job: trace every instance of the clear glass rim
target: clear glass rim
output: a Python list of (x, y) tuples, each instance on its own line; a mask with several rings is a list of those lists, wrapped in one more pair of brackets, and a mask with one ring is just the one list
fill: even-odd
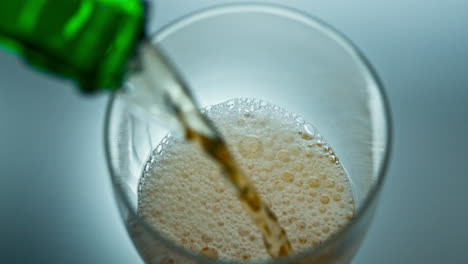
[[(290, 257), (267, 261), (273, 263), (277, 264), (297, 261), (311, 255), (319, 255), (338, 240), (352, 230), (372, 204), (375, 199), (377, 199), (385, 178), (385, 174), (388, 167), (392, 149), (392, 120), (389, 102), (381, 81), (374, 68), (359, 49), (348, 38), (333, 27), (321, 20), (309, 14), (297, 9), (277, 4), (253, 3), (236, 4), (229, 4), (217, 5), (195, 11), (178, 19), (173, 21), (156, 32), (153, 36), (153, 42), (158, 42), (162, 40), (167, 36), (181, 28), (203, 19), (228, 13), (249, 12), (255, 11), (280, 16), (303, 23), (316, 28), (325, 34), (332, 38), (363, 64), (369, 75), (376, 84), (376, 88), (381, 98), (384, 108), (386, 141), (384, 147), (384, 153), (381, 160), (376, 174), (378, 178), (371, 187), (356, 215), (349, 223), (338, 231), (334, 236), (315, 248), (303, 251)], [(124, 192), (120, 187), (116, 180), (118, 173), (113, 166), (110, 150), (110, 125), (111, 115), (117, 93), (113, 93), (110, 98), (106, 111), (105, 117), (104, 140), (107, 165), (109, 169), (115, 195), (119, 196), (125, 207), (132, 208), (131, 204)], [(215, 260), (198, 255), (176, 244), (172, 241), (164, 237), (141, 218), (131, 209), (129, 209), (130, 215), (140, 223), (151, 236), (160, 241), (167, 247), (184, 256), (206, 263), (232, 263), (232, 261)], [(259, 261), (259, 263), (265, 263), (265, 261)]]

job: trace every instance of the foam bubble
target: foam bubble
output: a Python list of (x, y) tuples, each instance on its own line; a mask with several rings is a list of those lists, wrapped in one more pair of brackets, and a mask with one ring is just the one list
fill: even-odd
[[(229, 147), (240, 166), (255, 185), (261, 197), (276, 214), (280, 223), (286, 231), (296, 253), (307, 248), (316, 247), (352, 219), (354, 212), (354, 201), (350, 183), (336, 155), (314, 126), (274, 105), (259, 100), (247, 99), (236, 99), (205, 109), (205, 114), (210, 118), (225, 137)], [(162, 234), (190, 250), (202, 255), (214, 258), (245, 260), (270, 258), (265, 249), (260, 233), (250, 217), (243, 208), (232, 188), (226, 184), (217, 165), (207, 157), (194, 145), (169, 134), (150, 156), (143, 172), (139, 187), (138, 208), (140, 214)], [(172, 256), (163, 256), (166, 263), (173, 261)]]

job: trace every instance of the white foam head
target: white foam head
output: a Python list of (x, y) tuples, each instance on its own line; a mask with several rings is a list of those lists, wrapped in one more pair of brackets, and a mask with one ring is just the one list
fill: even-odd
[[(336, 232), (352, 218), (354, 211), (354, 201), (350, 182), (337, 157), (315, 128), (297, 116), (269, 103), (251, 99), (236, 99), (204, 109), (204, 113), (213, 121), (225, 138), (239, 165), (255, 185), (263, 199), (277, 215), (280, 225), (286, 230), (294, 251), (298, 252), (304, 249), (316, 247)], [(250, 217), (243, 209), (234, 191), (223, 179), (218, 166), (191, 143), (168, 135), (153, 154), (140, 183), (139, 196), (139, 213), (157, 230), (177, 243), (195, 252), (213, 257), (227, 259), (269, 259), (260, 233)]]

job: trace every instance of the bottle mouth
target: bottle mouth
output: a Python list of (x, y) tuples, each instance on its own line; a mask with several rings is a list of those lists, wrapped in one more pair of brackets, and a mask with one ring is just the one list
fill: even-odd
[[(378, 93), (382, 101), (385, 119), (384, 127), (385, 140), (382, 147), (385, 150), (374, 172), (376, 180), (372, 185), (363, 200), (357, 208), (355, 218), (342, 228), (333, 236), (317, 247), (302, 251), (289, 257), (266, 261), (260, 261), (252, 263), (288, 263), (308, 259), (313, 256), (326, 257), (346, 239), (363, 219), (372, 215), (372, 210), (384, 180), (387, 167), (389, 162), (391, 143), (391, 125), (390, 110), (387, 98), (384, 92), (382, 84), (373, 68), (358, 49), (345, 37), (330, 26), (311, 16), (300, 11), (278, 5), (252, 4), (235, 4), (233, 5), (223, 5), (206, 9), (192, 13), (163, 28), (154, 35), (153, 42), (159, 43), (174, 33), (179, 31), (192, 24), (205, 19), (226, 14), (249, 12), (267, 14), (273, 16), (278, 16), (316, 29), (332, 38), (362, 66), (368, 78), (374, 81), (376, 93)], [(233, 263), (233, 260), (214, 260), (194, 253), (167, 239), (137, 214), (136, 210), (129, 209), (128, 212), (135, 223), (141, 225), (147, 234), (168, 248), (187, 258), (204, 263)], [(113, 164), (109, 148), (109, 130), (110, 116), (115, 102), (116, 94), (114, 94), (109, 103), (106, 116), (106, 155), (111, 177), (117, 196), (123, 201), (124, 207), (135, 208), (120, 184), (117, 180), (119, 174), (117, 169)]]

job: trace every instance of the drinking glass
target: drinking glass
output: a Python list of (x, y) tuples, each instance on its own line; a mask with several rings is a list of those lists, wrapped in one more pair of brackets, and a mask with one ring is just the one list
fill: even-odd
[[(374, 70), (357, 48), (341, 34), (326, 24), (306, 14), (283, 7), (267, 5), (231, 5), (204, 10), (186, 17), (160, 30), (153, 39), (168, 55), (188, 82), (201, 107), (217, 104), (235, 98), (256, 98), (282, 107), (316, 126), (335, 151), (352, 182), (356, 205), (356, 213), (354, 219), (328, 240), (317, 247), (287, 258), (271, 261), (275, 263), (348, 263), (359, 247), (373, 216), (388, 162), (391, 134), (388, 104), (381, 84)], [(138, 195), (138, 184), (147, 159), (163, 137), (171, 131), (163, 124), (144, 117), (135, 106), (127, 101), (121, 92), (116, 92), (109, 103), (106, 122), (106, 152), (116, 198), (123, 219), (138, 251), (146, 263), (220, 263), (221, 261), (203, 257), (191, 252), (168, 240), (147, 224), (137, 213)]]

